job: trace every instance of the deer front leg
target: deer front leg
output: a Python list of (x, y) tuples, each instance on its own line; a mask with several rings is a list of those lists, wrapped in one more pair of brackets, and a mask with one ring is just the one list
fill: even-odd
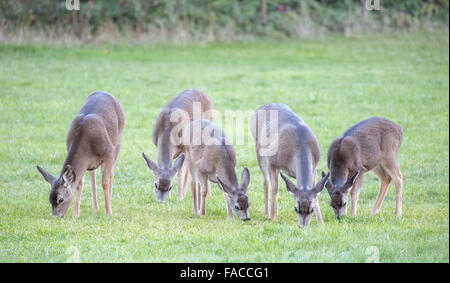
[(197, 192), (197, 185), (198, 187), (197, 181), (195, 175), (191, 174), (192, 175), (191, 182), (191, 186), (192, 204), (192, 213), (197, 214), (199, 213), (198, 209)]
[(74, 214), (73, 216), (75, 217), (79, 217), (80, 204), (81, 196), (83, 188), (84, 176), (80, 179), (80, 180), (77, 187), (76, 199), (75, 203)]
[(184, 192), (185, 176), (186, 166), (184, 163), (181, 168), (179, 170), (177, 176), (178, 174), (178, 200), (182, 200), (184, 197)]
[(187, 189), (189, 186), (189, 184), (191, 180), (191, 175), (189, 170), (187, 169), (186, 169), (184, 178), (183, 191), (183, 199), (186, 195)]
[(272, 169), (270, 173), (271, 177), (271, 185), (272, 189), (271, 198), (271, 206), (270, 220), (274, 220), (277, 216), (278, 212), (277, 205), (278, 182), (278, 178), (279, 170), (273, 169)]
[(315, 209), (317, 220), (319, 223), (323, 225), (323, 221), (321, 213), (318, 199), (316, 197), (316, 204)]
[(223, 193), (225, 202), (227, 207), (227, 219), (229, 220), (233, 220), (234, 218), (234, 217), (229, 201), (227, 196), (225, 192)]
[(357, 178), (351, 190), (351, 217), (356, 216), (357, 208), (357, 204), (359, 197), (359, 195), (363, 180), (363, 173), (361, 172)]
[(201, 194), (200, 211), (200, 215), (205, 215), (206, 213), (205, 209), (206, 205), (206, 198), (208, 194), (209, 188), (210, 184), (209, 186), (208, 176), (206, 174), (206, 176), (202, 174), (201, 175), (200, 177), (199, 175)]
[(380, 189), (375, 202), (374, 206), (373, 206), (371, 214), (374, 215), (378, 214), (388, 189), (388, 187), (391, 181), (391, 178), (384, 169), (380, 166), (374, 168), (374, 172), (378, 175), (380, 182)]
[(270, 186), (270, 182), (268, 180), (264, 180), (264, 195), (265, 209), (265, 213), (266, 217), (270, 218), (269, 209), (269, 195), (268, 197)]
[(90, 171), (91, 188), (92, 190), (92, 207), (95, 213), (96, 212), (98, 211), (97, 195), (96, 188), (96, 177), (95, 170), (91, 170), (93, 171)]
[(111, 215), (112, 213), (111, 204), (111, 200), (110, 196), (111, 196), (110, 190), (111, 182), (110, 184), (111, 178), (111, 174), (112, 168), (111, 164), (107, 163), (103, 165), (102, 166), (102, 184), (105, 200), (106, 215)]

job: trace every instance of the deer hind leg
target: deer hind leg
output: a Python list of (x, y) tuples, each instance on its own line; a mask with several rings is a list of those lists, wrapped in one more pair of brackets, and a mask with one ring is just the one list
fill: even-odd
[(90, 171), (91, 188), (92, 190), (92, 207), (95, 213), (96, 212), (98, 211), (97, 195), (96, 188), (96, 177), (95, 170), (91, 170), (93, 171)]
[(361, 188), (363, 180), (363, 175), (365, 174), (361, 172), (355, 181), (354, 185), (352, 186), (351, 193), (351, 217), (356, 216), (357, 210), (357, 204), (359, 197), (359, 195)]
[(374, 215), (378, 214), (388, 189), (388, 187), (391, 181), (391, 178), (383, 168), (380, 165), (375, 168), (374, 167), (374, 172), (378, 175), (380, 182), (380, 189), (375, 202), (374, 206), (373, 206), (371, 214)]
[(402, 213), (402, 188), (403, 184), (402, 179), (402, 174), (398, 165), (395, 154), (390, 157), (385, 159), (383, 163), (383, 167), (384, 169), (391, 178), (393, 180), (396, 190), (396, 201), (395, 216), (400, 217)]
[(209, 189), (210, 183), (209, 185), (208, 177), (207, 175), (201, 174), (200, 173), (199, 179), (201, 196), (200, 209), (200, 215), (205, 215), (206, 213), (206, 199)]
[(110, 162), (105, 162), (102, 166), (102, 185), (105, 198), (105, 204), (106, 212), (107, 216), (112, 214), (111, 203), (111, 189), (110, 191), (111, 185), (112, 167), (112, 163)]
[(84, 176), (80, 179), (80, 180), (77, 187), (76, 198), (74, 212), (74, 217), (79, 217), (80, 204), (81, 196), (83, 188)]
[(109, 189), (110, 199), (112, 199), (113, 182), (114, 176), (114, 168), (111, 169), (110, 180), (110, 187)]
[(270, 217), (269, 215), (270, 220), (274, 220), (277, 217), (278, 213), (277, 201), (278, 185), (278, 178), (279, 170), (277, 169), (271, 169), (269, 173), (270, 175), (270, 181), (272, 190), (271, 191), (271, 200)]

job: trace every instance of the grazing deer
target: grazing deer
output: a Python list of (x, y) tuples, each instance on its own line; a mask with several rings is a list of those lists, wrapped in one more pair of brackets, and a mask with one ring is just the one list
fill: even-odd
[[(172, 187), (172, 179), (178, 173), (178, 200), (184, 199), (190, 176), (186, 166), (182, 166), (184, 162), (184, 146), (182, 142), (184, 128), (195, 118), (213, 120), (213, 104), (207, 95), (200, 91), (195, 89), (183, 91), (179, 94), (165, 106), (158, 116), (153, 129), (153, 141), (158, 149), (158, 160), (156, 164), (143, 153), (143, 156), (148, 166), (152, 171), (155, 177), (154, 189), (156, 201), (163, 202), (167, 199)], [(171, 164), (171, 160), (178, 157), (173, 166)]]
[(402, 141), (402, 127), (386, 119), (378, 117), (373, 117), (356, 124), (349, 128), (340, 136), (333, 140), (328, 151), (328, 165), (331, 175), (330, 181), (327, 182), (326, 186), (331, 198), (331, 205), (334, 210), (337, 219), (346, 214), (348, 192), (352, 187), (351, 192), (352, 203), (351, 208), (351, 217), (356, 215), (357, 202), (363, 179), (363, 175), (372, 169), (378, 175), (380, 182), (380, 190), (372, 210), (372, 215), (376, 215), (379, 211), (387, 191), (389, 184), (393, 179), (396, 189), (396, 207), (395, 212), (396, 216), (401, 216), (402, 206), (402, 175), (397, 160), (397, 153)]
[[(314, 210), (319, 222), (323, 223), (317, 198), (329, 176), (325, 176), (315, 185), (316, 169), (320, 156), (319, 145), (316, 138), (310, 128), (287, 106), (283, 104), (271, 103), (260, 107), (253, 115), (251, 119), (251, 131), (256, 143), (256, 149), (259, 166), (264, 178), (265, 215), (272, 220), (276, 218), (277, 212), (278, 174), (280, 174), (285, 182), (287, 189), (293, 196), (296, 203), (295, 207), (300, 227), (309, 225)], [(290, 177), (296, 178), (297, 186), (284, 175), (280, 172), (282, 170)], [(271, 188), (271, 205), (269, 213), (269, 188)], [(274, 118), (271, 113), (276, 114)]]
[(61, 217), (66, 214), (72, 202), (74, 186), (77, 190), (74, 212), (74, 217), (79, 217), (80, 200), (83, 187), (84, 177), (86, 170), (90, 171), (92, 192), (93, 207), (94, 211), (98, 210), (95, 180), (95, 171), (100, 165), (102, 168), (102, 183), (105, 199), (106, 214), (112, 214), (111, 205), (112, 189), (114, 173), (114, 166), (117, 160), (121, 145), (121, 136), (125, 121), (125, 116), (122, 108), (118, 100), (111, 95), (105, 92), (94, 92), (88, 96), (78, 114), (72, 122), (66, 140), (66, 144), (68, 153), (61, 172), (58, 178), (54, 177), (39, 166), (37, 168), (47, 182), (51, 184), (51, 189), (49, 199), (52, 206), (52, 215)]
[(207, 195), (210, 190), (210, 182), (217, 183), (224, 196), (227, 207), (228, 220), (233, 218), (233, 211), (241, 220), (245, 221), (250, 220), (248, 209), (249, 205), (248, 198), (246, 194), (248, 188), (250, 177), (248, 169), (244, 167), (241, 178), (240, 186), (235, 172), (236, 158), (234, 148), (229, 142), (222, 131), (211, 121), (198, 119), (190, 123), (186, 128), (184, 132), (184, 138), (187, 149), (186, 152), (186, 163), (190, 171), (191, 177), (191, 187), (193, 204), (192, 211), (196, 214), (205, 215), (206, 199)]

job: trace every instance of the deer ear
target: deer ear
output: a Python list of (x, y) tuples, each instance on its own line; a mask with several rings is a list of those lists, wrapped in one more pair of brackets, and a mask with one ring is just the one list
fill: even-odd
[(358, 170), (353, 176), (349, 178), (345, 184), (345, 189), (348, 190), (353, 186), (357, 179), (360, 173), (360, 170)]
[(183, 154), (185, 153), (181, 154), (175, 162), (173, 167), (173, 171), (174, 169), (176, 173), (179, 169), (180, 169), (184, 162), (185, 158), (185, 154)]
[(299, 191), (298, 190), (295, 185), (294, 183), (287, 178), (284, 174), (280, 172), (281, 177), (282, 177), (286, 184), (286, 187), (288, 191), (289, 192), (293, 194), (295, 191)]
[(320, 193), (323, 189), (323, 188), (327, 182), (329, 177), (330, 173), (329, 173), (324, 176), (324, 172), (322, 172), (322, 178), (314, 187), (314, 191), (316, 194), (316, 195)]
[[(330, 195), (331, 195), (332, 191), (333, 188), (331, 183), (330, 180), (328, 180), (325, 182), (325, 186)], [(326, 174), (324, 174), (326, 173), (322, 171), (322, 178), (326, 177), (328, 175), (329, 177), (330, 173)]]
[(247, 191), (250, 179), (250, 176), (248, 168), (245, 167), (243, 170), (241, 177), (241, 187), (245, 192)]
[(360, 173), (359, 169), (348, 181), (351, 185), (352, 186), (353, 186), (357, 179)]
[(143, 153), (142, 152), (143, 157), (145, 160), (148, 166), (153, 172), (157, 172), (158, 168), (158, 166)]
[(68, 186), (71, 186), (75, 180), (75, 174), (73, 169), (71, 165), (67, 164), (64, 169), (63, 176), (62, 175), (64, 183)]
[(53, 182), (57, 179), (49, 173), (45, 171), (45, 170), (38, 166), (36, 166), (38, 170), (40, 173), (49, 184), (53, 184)]
[(216, 178), (218, 182), (219, 187), (223, 190), (222, 191), (230, 195), (232, 194), (232, 190), (231, 192), (230, 190), (222, 181), (217, 175)]

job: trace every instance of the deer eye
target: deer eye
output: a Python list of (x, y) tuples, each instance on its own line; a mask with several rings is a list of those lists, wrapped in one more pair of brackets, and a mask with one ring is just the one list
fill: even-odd
[(169, 188), (169, 192), (172, 188), (172, 184)]
[(299, 213), (299, 211), (295, 205), (294, 208), (294, 209), (296, 213)]
[(235, 209), (238, 210), (240, 210), (240, 207), (236, 205), (235, 204)]
[(61, 204), (64, 200), (65, 199), (61, 198), (57, 200), (57, 204)]
[(158, 188), (157, 183), (155, 181), (154, 186), (156, 188)]

